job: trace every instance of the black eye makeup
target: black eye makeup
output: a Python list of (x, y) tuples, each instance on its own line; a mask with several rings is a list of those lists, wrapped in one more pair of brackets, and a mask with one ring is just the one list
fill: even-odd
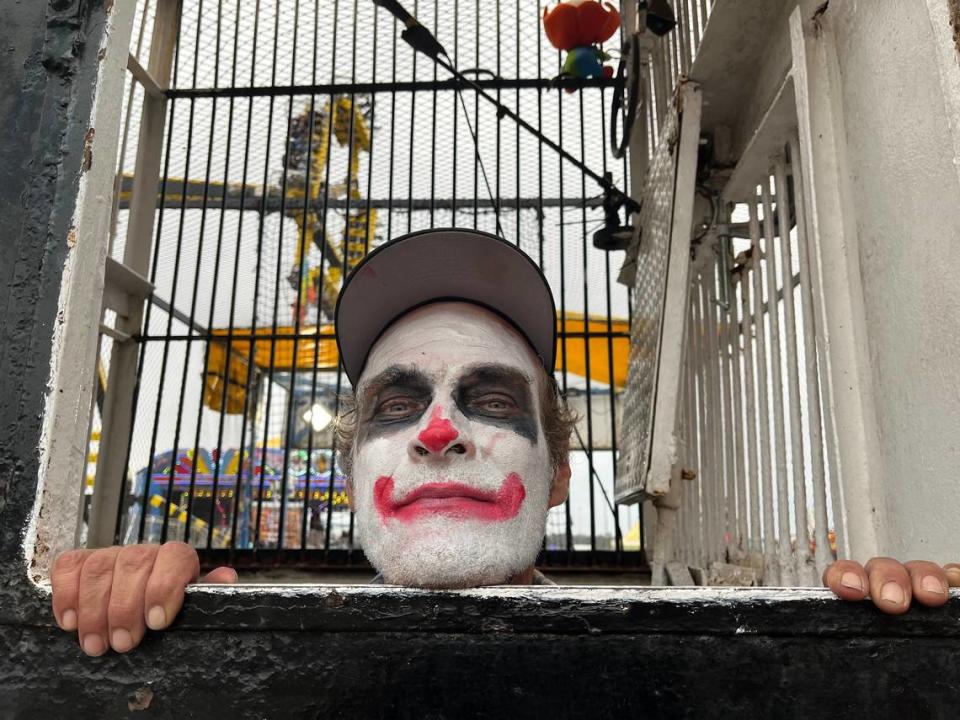
[(458, 382), (453, 395), (454, 401), (460, 411), (470, 419), (511, 430), (536, 444), (538, 434), (529, 377), (518, 369), (500, 364), (486, 364), (468, 367)]
[(371, 437), (388, 434), (418, 422), (430, 404), (433, 394), (433, 384), (425, 374), (416, 367), (390, 366), (362, 386), (360, 390), (358, 442), (362, 443)]

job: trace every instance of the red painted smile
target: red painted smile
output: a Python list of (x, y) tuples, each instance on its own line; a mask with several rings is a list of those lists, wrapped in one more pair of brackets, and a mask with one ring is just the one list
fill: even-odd
[(517, 515), (525, 497), (525, 491), (520, 478), (516, 473), (510, 473), (497, 491), (483, 491), (460, 483), (450, 482), (427, 483), (418, 487), (400, 499), (395, 499), (393, 493), (395, 484), (392, 477), (384, 476), (377, 479), (374, 488), (374, 502), (383, 520), (393, 518), (405, 523), (411, 522), (423, 516), (439, 514), (459, 518), (480, 520), (486, 522), (500, 522), (508, 520)]

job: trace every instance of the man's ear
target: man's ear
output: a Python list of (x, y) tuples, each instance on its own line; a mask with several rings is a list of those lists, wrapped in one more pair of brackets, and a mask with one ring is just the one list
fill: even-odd
[(571, 477), (572, 471), (568, 460), (564, 460), (557, 468), (554, 476), (549, 499), (549, 507), (554, 507), (559, 505), (566, 501), (569, 493), (569, 482)]

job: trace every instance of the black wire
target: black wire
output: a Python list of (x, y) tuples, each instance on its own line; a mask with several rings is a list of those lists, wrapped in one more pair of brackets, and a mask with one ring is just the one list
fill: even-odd
[(496, 209), (495, 214), (497, 233), (501, 238), (505, 238), (500, 222), (500, 214), (498, 210), (498, 201), (493, 195), (492, 191), (482, 159), (476, 134), (470, 121), (468, 111), (463, 98), (462, 91), (458, 89), (456, 92), (464, 112), (466, 121), (472, 137), (474, 144), (476, 155), (484, 182), (489, 196)]

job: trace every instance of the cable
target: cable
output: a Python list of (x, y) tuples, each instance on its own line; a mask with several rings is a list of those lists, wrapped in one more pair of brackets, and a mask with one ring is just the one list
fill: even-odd
[(475, 153), (479, 164), (482, 176), (489, 196), (494, 206), (495, 220), (496, 224), (497, 234), (500, 238), (505, 238), (500, 222), (500, 215), (498, 199), (494, 198), (490, 184), (484, 167), (476, 133), (474, 131), (470, 121), (468, 111), (461, 91), (458, 89), (456, 92), (464, 112), (465, 118), (473, 140), (475, 149)]
[(564, 149), (484, 90), (479, 84), (467, 77), (456, 68), (447, 52), (427, 28), (422, 25), (395, 0), (372, 0), (375, 4), (387, 10), (406, 26), (400, 37), (416, 50), (424, 53), (456, 78), (469, 86), (482, 97), (496, 106), (499, 118), (508, 117), (520, 126), (596, 182), (618, 201), (625, 205), (633, 212), (639, 212), (641, 204), (615, 186), (609, 179), (597, 173)]

